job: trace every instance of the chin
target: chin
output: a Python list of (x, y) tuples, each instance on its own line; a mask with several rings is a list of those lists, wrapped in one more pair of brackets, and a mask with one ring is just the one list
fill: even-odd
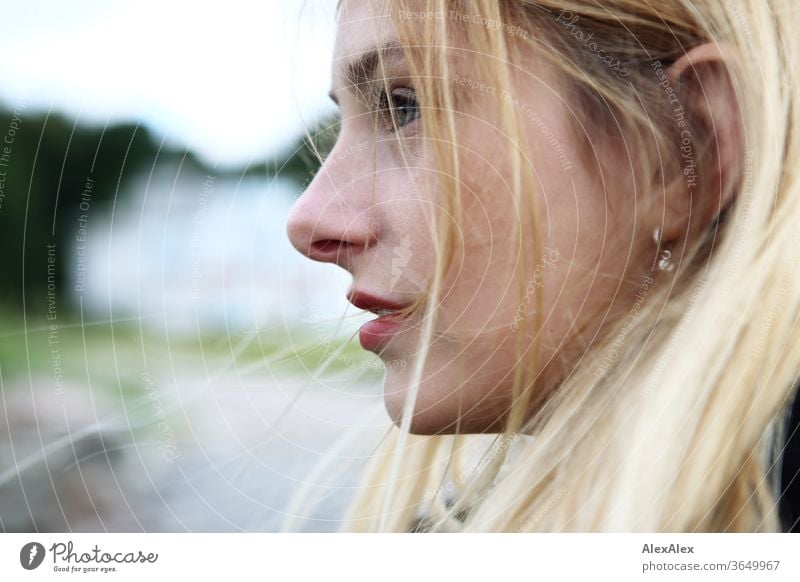
[[(434, 382), (424, 380), (420, 385), (409, 429), (410, 433), (420, 435), (438, 435), (458, 433), (475, 433), (502, 432), (506, 412), (477, 410), (462, 416), (459, 424), (459, 408), (458, 395), (454, 390), (449, 394), (442, 389), (449, 384), (441, 380)], [(413, 371), (406, 369), (402, 371), (396, 370), (387, 370), (383, 390), (385, 407), (392, 421), (399, 427), (402, 423), (404, 406)]]

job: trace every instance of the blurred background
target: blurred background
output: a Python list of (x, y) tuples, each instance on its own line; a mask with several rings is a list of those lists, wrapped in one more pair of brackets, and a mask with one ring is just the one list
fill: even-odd
[[(344, 299), (350, 276), (335, 267), (309, 262), (289, 245), (285, 232), (286, 213), (317, 167), (305, 132), (335, 136), (336, 114), (328, 98), (336, 0), (230, 0), (225, 3), (115, 1), (0, 0), (0, 274), (0, 531), (275, 531), (285, 517), (297, 517), (301, 530), (332, 531), (363, 464), (386, 424), (380, 393), (381, 363), (352, 339), (363, 320)], [(303, 490), (322, 498), (318, 505), (289, 506), (290, 494)]]

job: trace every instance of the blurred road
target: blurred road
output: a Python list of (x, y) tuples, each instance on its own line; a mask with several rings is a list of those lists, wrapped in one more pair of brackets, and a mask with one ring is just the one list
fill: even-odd
[(0, 427), (0, 530), (14, 531), (279, 531), (291, 494), (307, 484), (313, 493), (324, 493), (327, 498), (298, 523), (302, 531), (334, 531), (366, 457), (389, 427), (378, 385), (313, 384), (304, 390), (299, 379), (245, 386), (240, 380), (215, 381), (213, 389), (200, 373), (182, 372), (179, 383), (168, 377), (152, 377), (146, 398), (124, 408), (92, 397), (82, 387), (68, 386), (60, 397), (35, 391), (36, 383), (4, 387)]

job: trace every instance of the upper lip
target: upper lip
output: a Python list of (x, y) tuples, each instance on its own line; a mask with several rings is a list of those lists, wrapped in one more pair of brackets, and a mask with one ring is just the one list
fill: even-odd
[(388, 300), (362, 291), (352, 290), (347, 295), (347, 299), (357, 308), (372, 312), (387, 311), (398, 311), (405, 308), (407, 305)]

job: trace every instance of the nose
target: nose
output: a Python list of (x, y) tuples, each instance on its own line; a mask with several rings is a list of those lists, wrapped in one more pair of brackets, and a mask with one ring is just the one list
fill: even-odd
[(367, 248), (375, 244), (376, 236), (371, 209), (373, 202), (372, 193), (358, 188), (358, 183), (344, 176), (334, 179), (335, 168), (326, 163), (291, 209), (287, 223), (287, 234), (291, 243), (299, 252), (316, 261), (333, 263), (351, 271), (354, 260)]

